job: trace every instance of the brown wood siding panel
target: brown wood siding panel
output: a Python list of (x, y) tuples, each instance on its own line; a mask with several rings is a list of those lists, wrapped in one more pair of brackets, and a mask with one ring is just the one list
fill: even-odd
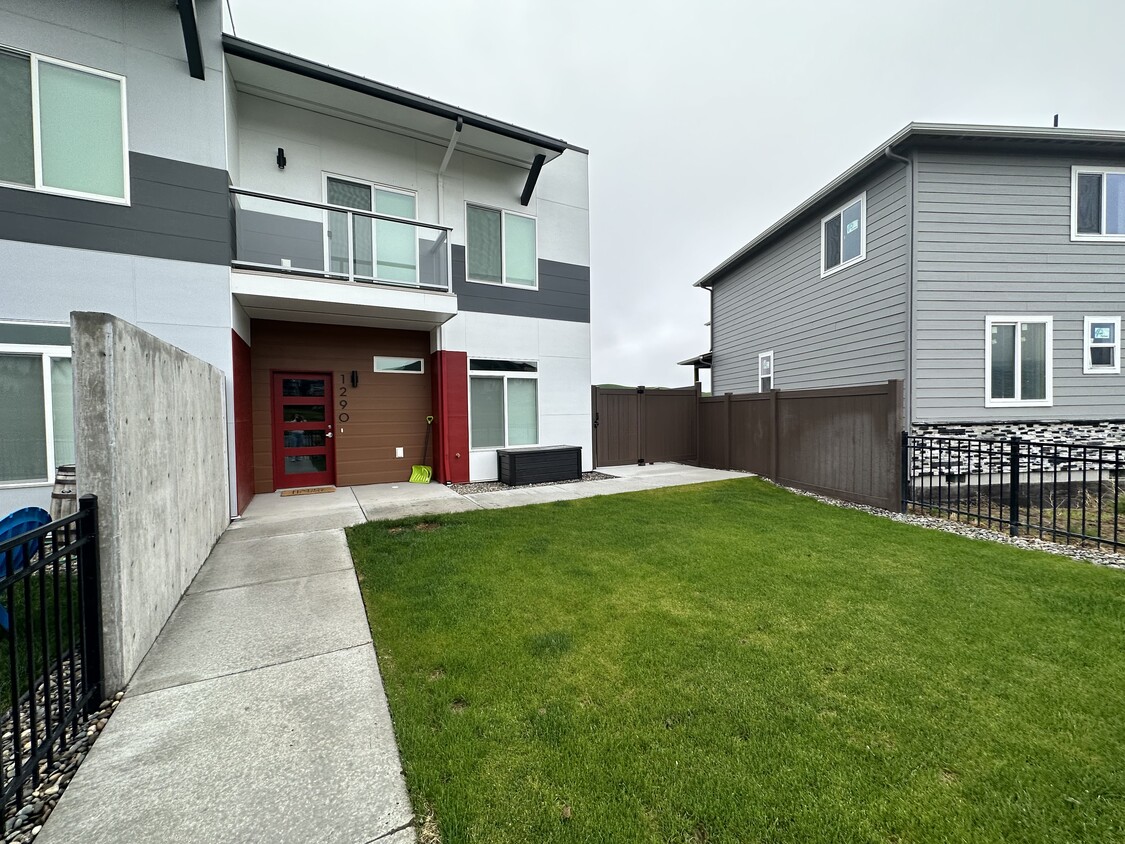
[[(272, 425), (270, 405), (270, 371), (280, 371), (333, 373), (333, 405), (338, 419), (340, 398), (347, 399), (348, 422), (335, 422), (336, 485), (344, 486), (407, 481), (413, 464), (421, 463), (426, 429), (425, 417), (433, 413), (430, 374), (374, 373), (373, 358), (378, 355), (422, 358), (429, 366), (429, 333), (357, 327), (256, 320), (252, 324), (252, 345), (255, 490), (259, 493), (274, 491), (272, 463)], [(350, 372), (358, 372), (359, 387), (350, 387)], [(435, 448), (431, 441), (428, 461), (433, 466)], [(404, 447), (404, 458), (395, 458), (395, 447)], [(345, 386), (348, 395), (340, 397), (339, 386)]]

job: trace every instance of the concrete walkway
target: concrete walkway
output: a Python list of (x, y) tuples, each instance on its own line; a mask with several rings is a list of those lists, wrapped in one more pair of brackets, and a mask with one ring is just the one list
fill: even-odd
[(415, 841), (411, 810), (364, 607), (342, 528), (368, 520), (513, 506), (738, 477), (742, 474), (664, 464), (604, 470), (618, 478), (462, 496), (441, 485), (397, 484), (338, 489), (331, 493), (282, 497), (277, 494), (256, 496), (244, 516), (224, 533), (130, 683), (126, 695), (38, 837), (37, 844), (145, 842), (343, 842), (347, 844), (402, 844)]

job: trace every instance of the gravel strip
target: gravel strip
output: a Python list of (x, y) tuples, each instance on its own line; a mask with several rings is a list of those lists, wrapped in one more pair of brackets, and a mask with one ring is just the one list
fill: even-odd
[[(18, 810), (14, 800), (5, 807), (4, 844), (27, 844), (35, 839), (86, 755), (124, 696), (124, 692), (118, 692), (110, 699), (101, 702), (98, 710), (86, 718), (80, 717), (76, 725), (77, 737), (69, 741), (65, 749), (57, 749), (53, 765), (48, 766), (46, 759), (40, 763), (40, 785), (32, 790), (32, 780), (26, 782), (24, 805)], [(11, 712), (3, 720), (3, 761), (6, 776), (10, 777), (13, 770), (14, 754)], [(23, 753), (30, 753), (30, 730), (22, 730)], [(36, 702), (41, 711), (44, 704), (42, 685)], [(69, 695), (69, 677), (64, 682), (64, 691)], [(28, 700), (24, 705), (25, 710), (31, 704)]]
[(617, 477), (599, 472), (594, 471), (583, 473), (579, 479), (528, 484), (512, 486), (498, 482), (481, 482), (449, 485), (450, 489), (462, 495), (466, 495), (526, 488), (548, 486), (554, 486), (589, 481), (595, 481), (613, 479)]
[(1068, 545), (1027, 537), (1012, 537), (1001, 532), (937, 517), (898, 513), (874, 507), (847, 502), (776, 483), (774, 485), (790, 491), (834, 506), (857, 510), (898, 521), (965, 536), (973, 539), (1001, 543), (1032, 550), (1043, 551), (1102, 566), (1125, 570), (1125, 555), (1111, 551)]

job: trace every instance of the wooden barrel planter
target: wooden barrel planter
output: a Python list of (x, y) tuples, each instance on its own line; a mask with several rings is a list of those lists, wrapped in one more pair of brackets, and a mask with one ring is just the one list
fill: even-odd
[(53, 521), (76, 512), (77, 511), (76, 465), (65, 465), (57, 467), (50, 509), (50, 515)]

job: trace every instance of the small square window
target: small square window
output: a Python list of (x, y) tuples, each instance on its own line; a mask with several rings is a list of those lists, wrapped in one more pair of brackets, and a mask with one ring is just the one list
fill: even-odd
[(1071, 236), (1073, 240), (1125, 240), (1125, 168), (1093, 168), (1073, 167), (1072, 180)]
[(863, 193), (821, 220), (822, 250), (821, 274), (824, 276), (864, 259), (866, 248), (866, 193)]
[(1120, 374), (1120, 317), (1085, 317), (1084, 321), (1083, 374)]

